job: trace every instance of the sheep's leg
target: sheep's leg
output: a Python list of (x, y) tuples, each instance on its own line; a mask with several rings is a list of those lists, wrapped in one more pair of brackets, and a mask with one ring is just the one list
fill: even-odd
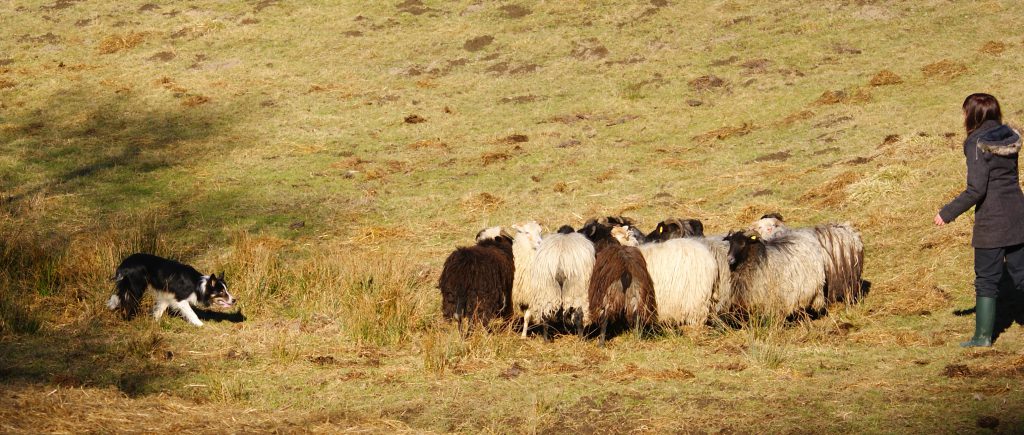
[(542, 321), (544, 341), (548, 343), (552, 342), (549, 332), (549, 327), (547, 321)]
[(578, 309), (574, 309), (573, 315), (573, 320), (574, 326), (579, 337), (582, 341), (584, 338), (584, 331), (582, 319), (583, 317), (582, 311)]
[(605, 315), (601, 322), (601, 329), (599, 345), (601, 347), (605, 346), (607, 330), (608, 319)]
[(527, 334), (530, 322), (531, 313), (529, 309), (524, 310), (523, 322), (523, 328), (521, 337), (524, 339), (527, 338)]
[(461, 300), (457, 302), (455, 313), (455, 316), (457, 320), (458, 330), (461, 337), (465, 337), (463, 330), (463, 325), (465, 314), (465, 301)]

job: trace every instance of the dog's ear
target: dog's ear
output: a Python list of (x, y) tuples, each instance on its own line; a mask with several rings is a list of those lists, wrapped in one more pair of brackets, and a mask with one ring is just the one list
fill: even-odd
[(215, 273), (211, 273), (209, 280), (211, 283), (216, 281), (217, 279), (217, 277)]

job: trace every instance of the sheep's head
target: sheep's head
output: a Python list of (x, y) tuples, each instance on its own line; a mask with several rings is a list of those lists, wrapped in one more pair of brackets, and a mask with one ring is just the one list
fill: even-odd
[(763, 217), (750, 226), (749, 231), (756, 233), (764, 239), (768, 240), (772, 240), (780, 235), (785, 231), (786, 227), (781, 219), (774, 217)]
[(640, 243), (633, 231), (634, 227), (616, 226), (611, 229), (611, 236), (621, 244), (627, 246), (638, 246)]
[(515, 239), (520, 239), (528, 241), (530, 246), (535, 249), (539, 247), (541, 240), (542, 227), (535, 221), (530, 221), (520, 224), (516, 224), (511, 227), (516, 231)]
[(498, 226), (482, 229), (476, 236), (476, 241), (481, 242), (487, 240), (498, 240), (502, 238), (508, 239), (510, 242), (511, 237), (502, 227)]
[(593, 243), (597, 243), (612, 240), (611, 231), (612, 226), (602, 223), (598, 220), (590, 219), (578, 232), (584, 236)]
[(741, 264), (749, 258), (753, 253), (755, 249), (763, 248), (763, 241), (759, 235), (755, 233), (748, 233), (741, 230), (736, 232), (730, 232), (723, 240), (729, 242), (728, 261), (731, 270), (735, 270), (737, 266)]
[(696, 236), (703, 236), (703, 225), (701, 221), (696, 219), (684, 219), (670, 218), (658, 223), (654, 230), (646, 236), (646, 239), (653, 241), (664, 241), (677, 238)]
[(608, 216), (597, 219), (596, 222), (602, 224), (610, 226), (624, 226), (633, 225), (634, 221), (630, 218), (622, 216)]

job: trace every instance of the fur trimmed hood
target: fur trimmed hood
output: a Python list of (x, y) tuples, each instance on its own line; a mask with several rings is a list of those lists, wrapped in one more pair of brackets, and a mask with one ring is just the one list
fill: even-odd
[(979, 150), (1001, 156), (1012, 156), (1018, 154), (1021, 148), (1021, 137), (1018, 131), (1006, 125), (1002, 125), (985, 132), (977, 139), (977, 147)]

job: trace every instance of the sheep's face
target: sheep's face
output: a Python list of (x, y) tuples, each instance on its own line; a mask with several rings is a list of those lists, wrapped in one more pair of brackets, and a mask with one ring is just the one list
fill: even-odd
[(526, 240), (533, 249), (539, 248), (542, 229), (538, 223), (534, 221), (530, 221), (522, 224), (513, 225), (513, 228), (516, 232), (515, 238)]
[(590, 219), (578, 232), (583, 235), (589, 240), (594, 243), (605, 241), (612, 239), (611, 232), (611, 226), (606, 224), (600, 223), (598, 220)]
[(646, 239), (653, 241), (664, 241), (677, 238), (696, 236), (703, 236), (703, 225), (701, 221), (697, 219), (681, 219), (671, 218), (660, 222), (652, 232), (646, 236)]
[(616, 226), (611, 229), (611, 236), (621, 244), (627, 246), (638, 246), (640, 243), (633, 231), (636, 228), (620, 226)]
[(476, 241), (479, 242), (486, 240), (492, 240), (496, 239), (501, 236), (505, 235), (501, 227), (500, 226), (496, 226), (483, 229), (478, 233), (476, 237)]
[(780, 219), (773, 217), (765, 217), (753, 223), (749, 229), (750, 231), (758, 234), (762, 239), (771, 240), (775, 237), (780, 234), (785, 227), (783, 223)]
[(749, 234), (741, 231), (739, 232), (730, 232), (723, 240), (729, 242), (728, 261), (731, 270), (735, 270), (737, 266), (743, 263), (751, 254), (752, 250), (756, 248), (759, 244), (763, 243), (759, 235), (755, 234)]

